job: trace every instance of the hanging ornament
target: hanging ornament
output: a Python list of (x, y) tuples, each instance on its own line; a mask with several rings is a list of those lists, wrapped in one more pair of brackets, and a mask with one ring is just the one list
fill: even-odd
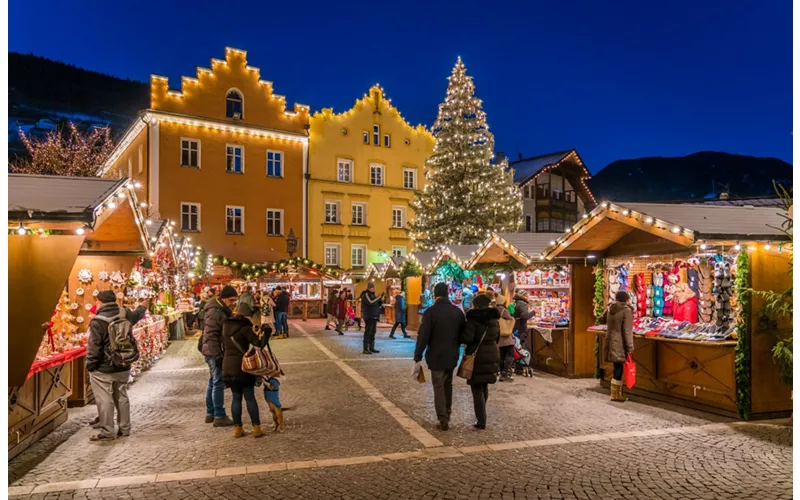
[(98, 273), (98, 278), (102, 281), (108, 281), (109, 277), (108, 271), (102, 270)]
[(99, 290), (95, 289), (92, 294), (94, 296), (92, 297), (97, 297), (99, 294)]
[(85, 323), (83, 322), (85, 321), (84, 319), (81, 315), (74, 320), (79, 324)]
[(90, 311), (92, 308), (92, 304), (85, 304), (84, 308), (86, 309), (84, 310)]
[(116, 297), (118, 299), (122, 299), (124, 298), (124, 294), (121, 292), (117, 292)]
[(111, 275), (109, 280), (110, 282), (114, 287), (118, 287), (124, 285), (126, 280), (125, 279), (124, 275), (119, 271), (114, 271)]
[(91, 271), (87, 268), (84, 268), (79, 271), (77, 276), (79, 281), (82, 283), (87, 284), (91, 282), (93, 278)]
[(70, 309), (73, 310), (77, 310), (79, 308), (79, 304), (77, 302), (73, 302), (72, 304), (71, 302)]
[(77, 288), (76, 293), (79, 296), (83, 296), (85, 292), (83, 288)]

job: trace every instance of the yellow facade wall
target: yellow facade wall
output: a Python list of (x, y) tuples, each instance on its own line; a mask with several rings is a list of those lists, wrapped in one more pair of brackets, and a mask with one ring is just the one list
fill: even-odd
[[(425, 161), (432, 153), (435, 139), (423, 126), (411, 127), (385, 97), (381, 88), (376, 86), (362, 99), (357, 101), (352, 109), (340, 114), (334, 114), (331, 109), (324, 109), (310, 118), (308, 210), (309, 258), (321, 262), (325, 262), (325, 244), (340, 244), (340, 268), (358, 272), (367, 269), (371, 263), (384, 261), (386, 255), (391, 255), (393, 247), (403, 247), (407, 254), (414, 249), (407, 229), (392, 229), (392, 207), (406, 207), (406, 223), (414, 218), (410, 204), (416, 191), (404, 188), (403, 179), (404, 168), (416, 169), (416, 189), (423, 189), (425, 179), (423, 169)], [(354, 269), (351, 261), (352, 245), (365, 245), (367, 250), (364, 268)], [(341, 223), (337, 224), (325, 223), (325, 202), (339, 202)], [(366, 226), (352, 224), (351, 212), (353, 203), (366, 204)], [(339, 181), (339, 159), (352, 161), (351, 182)], [(371, 164), (383, 164), (383, 187), (370, 184)], [(379, 126), (378, 146), (373, 143), (373, 126)], [(363, 133), (367, 133), (369, 145), (364, 143)], [(389, 146), (384, 142), (389, 135)]]

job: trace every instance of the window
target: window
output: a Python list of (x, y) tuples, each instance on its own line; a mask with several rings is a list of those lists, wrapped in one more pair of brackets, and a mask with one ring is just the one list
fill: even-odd
[(366, 225), (366, 203), (353, 203), (351, 207), (351, 225)]
[(283, 236), (283, 221), (284, 209), (266, 209), (266, 234), (272, 236)]
[(143, 172), (143, 145), (139, 145), (138, 150), (138, 174), (142, 174)]
[(406, 211), (405, 207), (392, 207), (392, 228), (404, 228), (405, 224), (405, 217)]
[(374, 163), (370, 165), (370, 183), (374, 185), (383, 186), (383, 173), (384, 165)]
[(393, 246), (392, 249), (392, 257), (405, 257), (407, 251), (405, 246)]
[(364, 268), (366, 265), (366, 245), (351, 245), (351, 268)]
[(181, 232), (200, 232), (200, 204), (197, 203), (181, 202)]
[(325, 224), (340, 224), (340, 211), (341, 201), (325, 201)]
[(181, 138), (181, 166), (185, 167), (198, 168), (200, 167), (200, 141), (193, 139), (187, 139)]
[(238, 206), (226, 206), (226, 232), (229, 234), (244, 234), (244, 207)]
[(267, 160), (266, 175), (272, 177), (283, 177), (282, 160), (283, 156), (281, 151), (267, 150)]
[(532, 199), (533, 189), (531, 185), (530, 184), (523, 187), (523, 198), (528, 199)]
[(546, 232), (550, 230), (550, 228), (549, 219), (543, 218), (538, 218), (537, 216), (537, 232)]
[(380, 146), (380, 126), (378, 125), (374, 125), (373, 128), (373, 144), (376, 146)]
[(328, 266), (339, 267), (340, 263), (340, 257), (341, 243), (324, 243), (324, 251), (325, 265)]
[(532, 217), (529, 215), (525, 215), (525, 232), (531, 232), (532, 230)]
[(226, 118), (243, 119), (243, 96), (237, 89), (233, 89), (228, 91), (226, 99)]
[(407, 189), (416, 189), (416, 169), (410, 168), (403, 168), (403, 187)]
[(353, 174), (353, 161), (348, 159), (338, 159), (338, 182), (345, 182), (349, 183), (352, 182)]
[(384, 147), (388, 147), (387, 148), (391, 147), (391, 137), (389, 134), (385, 134), (384, 137)]
[(244, 162), (243, 151), (243, 146), (229, 145), (226, 148), (227, 154), (226, 171), (230, 173), (243, 173)]
[(365, 130), (362, 133), (363, 144), (369, 144), (369, 132)]

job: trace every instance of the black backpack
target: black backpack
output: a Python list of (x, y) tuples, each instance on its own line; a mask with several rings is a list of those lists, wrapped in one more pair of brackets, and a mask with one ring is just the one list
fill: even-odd
[(119, 315), (115, 317), (95, 316), (96, 319), (106, 322), (108, 331), (110, 359), (112, 365), (119, 368), (130, 368), (133, 363), (139, 359), (139, 354), (138, 347), (132, 335), (132, 324), (127, 318), (125, 309), (121, 308)]

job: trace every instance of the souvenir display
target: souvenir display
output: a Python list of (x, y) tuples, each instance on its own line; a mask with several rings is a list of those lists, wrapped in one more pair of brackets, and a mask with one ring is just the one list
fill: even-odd
[(567, 267), (557, 266), (523, 271), (517, 271), (513, 274), (516, 287), (527, 291), (530, 311), (537, 313), (528, 321), (529, 327), (555, 328), (569, 326), (570, 297), (569, 293), (570, 281), (570, 275)]

